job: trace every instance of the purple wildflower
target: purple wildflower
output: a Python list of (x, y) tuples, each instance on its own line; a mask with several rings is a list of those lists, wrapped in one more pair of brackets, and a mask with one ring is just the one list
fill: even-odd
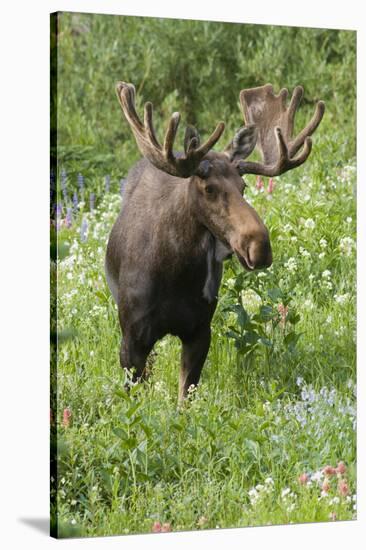
[(81, 224), (80, 233), (80, 238), (81, 242), (85, 242), (87, 239), (88, 224), (86, 219), (84, 217)]
[(95, 207), (95, 195), (94, 193), (90, 193), (90, 199), (89, 197), (90, 203), (90, 210), (92, 213)]
[(108, 194), (110, 191), (110, 175), (106, 175), (105, 178), (105, 190)]
[(62, 169), (61, 174), (61, 179), (60, 177), (61, 182), (61, 186), (63, 197), (65, 202), (67, 202), (68, 198), (67, 191), (67, 185), (66, 187), (67, 181), (67, 174), (65, 169)]
[(78, 195), (76, 189), (73, 194), (73, 204), (74, 212), (77, 212), (78, 206)]
[(71, 207), (67, 207), (66, 217), (65, 220), (65, 224), (67, 228), (70, 228), (72, 225), (72, 209)]
[(78, 183), (80, 193), (82, 194), (84, 190), (84, 177), (80, 172), (77, 177), (77, 181)]

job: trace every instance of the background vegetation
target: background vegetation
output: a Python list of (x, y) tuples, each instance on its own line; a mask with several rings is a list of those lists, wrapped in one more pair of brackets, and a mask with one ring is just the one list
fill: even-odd
[[(57, 371), (52, 370), (51, 422), (56, 462), (51, 483), (53, 528), (61, 536), (110, 534), (348, 519), (355, 517), (355, 53), (355, 32), (63, 13), (59, 17), (57, 60), (52, 69), (57, 77), (57, 118), (57, 165), (51, 177), (51, 212), (60, 247), (51, 275), (59, 288), (52, 305), (59, 332)], [(116, 309), (104, 280), (103, 259), (108, 234), (120, 207), (120, 185), (139, 153), (114, 94), (114, 83), (120, 79), (135, 83), (140, 107), (146, 99), (154, 102), (156, 126), (161, 133), (171, 112), (182, 112), (181, 140), (185, 123), (194, 124), (205, 137), (220, 119), (227, 123), (223, 146), (242, 123), (238, 102), (239, 90), (269, 82), (277, 89), (303, 84), (306, 93), (298, 118), (299, 128), (310, 115), (318, 98), (327, 101), (326, 115), (314, 138), (314, 149), (305, 166), (276, 180), (274, 187), (249, 175), (246, 196), (270, 228), (275, 264), (264, 273), (244, 273), (235, 260), (227, 262), (213, 329), (213, 341), (200, 385), (183, 409), (176, 409), (180, 342), (168, 336), (157, 345), (149, 383), (134, 387), (128, 395), (123, 389), (124, 376), (118, 365), (119, 333)]]

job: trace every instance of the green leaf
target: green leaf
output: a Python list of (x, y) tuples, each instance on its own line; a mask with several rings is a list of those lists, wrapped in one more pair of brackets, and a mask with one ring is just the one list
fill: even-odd
[(281, 289), (279, 288), (273, 288), (268, 290), (267, 291), (267, 295), (273, 303), (274, 302), (282, 301), (283, 297), (283, 293)]

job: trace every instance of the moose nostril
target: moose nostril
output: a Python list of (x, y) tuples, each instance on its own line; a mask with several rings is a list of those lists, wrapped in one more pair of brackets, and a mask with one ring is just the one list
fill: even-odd
[(252, 241), (252, 242), (247, 249), (247, 254), (248, 266), (252, 269), (257, 268), (257, 269), (270, 267), (272, 263), (272, 254), (271, 247), (269, 239), (264, 239), (260, 241)]
[(256, 267), (255, 263), (256, 262), (252, 260), (251, 255), (250, 247), (248, 247), (246, 257), (246, 261), (250, 269), (254, 269)]

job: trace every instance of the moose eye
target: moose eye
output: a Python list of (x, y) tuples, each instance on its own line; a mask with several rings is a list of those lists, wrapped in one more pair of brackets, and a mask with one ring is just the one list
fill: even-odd
[(215, 189), (213, 185), (209, 184), (205, 186), (205, 190), (207, 194), (212, 195), (214, 193)]

